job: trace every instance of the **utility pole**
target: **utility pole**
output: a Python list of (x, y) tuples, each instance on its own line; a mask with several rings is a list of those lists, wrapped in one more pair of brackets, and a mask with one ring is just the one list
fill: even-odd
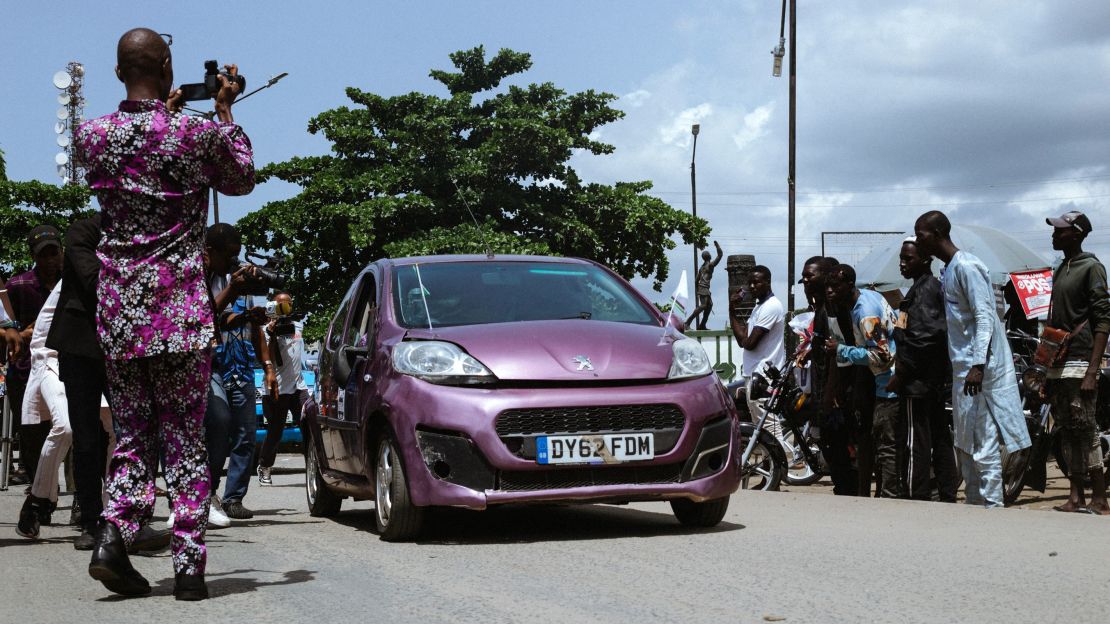
[(787, 284), (788, 292), (787, 312), (788, 318), (792, 315), (795, 308), (794, 292), (795, 278), (795, 243), (796, 225), (795, 192), (796, 181), (795, 174), (796, 152), (796, 59), (797, 55), (796, 34), (796, 0), (789, 0), (790, 37), (789, 50), (789, 129), (788, 200), (788, 280)]
[[(700, 124), (692, 124), (691, 131), (693, 138), (693, 147), (690, 167), (692, 202), (692, 214), (695, 219), (697, 215), (696, 208), (696, 167), (695, 163), (697, 138), (700, 130)], [(698, 249), (695, 243), (693, 249), (694, 262), (693, 267), (693, 273), (691, 277), (696, 283), (698, 270)]]

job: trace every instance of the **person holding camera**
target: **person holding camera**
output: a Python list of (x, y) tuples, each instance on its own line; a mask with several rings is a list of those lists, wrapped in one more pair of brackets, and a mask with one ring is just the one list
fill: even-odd
[[(208, 281), (220, 331), (213, 361), (206, 425), (212, 488), (212, 526), (228, 526), (231, 519), (250, 519), (254, 513), (241, 503), (249, 486), (255, 447), (257, 420), (255, 408), (254, 363), (257, 358), (264, 370), (265, 386), (271, 399), (277, 399), (277, 379), (262, 329), (266, 322), (266, 309), (255, 304), (255, 298), (250, 292), (259, 286), (256, 268), (250, 265), (240, 266), (238, 260), (242, 247), (240, 233), (230, 224), (219, 223), (209, 227), (206, 239)], [(222, 500), (218, 493), (224, 461), (228, 461), (227, 478)]]
[(307, 389), (302, 375), (304, 351), (301, 324), (294, 321), (292, 315), (292, 297), (287, 292), (277, 292), (267, 309), (273, 308), (269, 315), (272, 319), (265, 329), (268, 335), (271, 361), (275, 362), (278, 388), (278, 395), (275, 399), (268, 395), (263, 397), (262, 402), (267, 431), (259, 456), (258, 474), (259, 484), (265, 486), (272, 485), (272, 469), (285, 425), (287, 413), (292, 413), (294, 423), (300, 422), (302, 406)]
[[(128, 30), (118, 41), (116, 74), (128, 93), (116, 112), (83, 123), (77, 131), (76, 150), (101, 208), (102, 235), (97, 252), (102, 264), (97, 285), (97, 334), (102, 349), (118, 439), (105, 488), (108, 498), (88, 573), (115, 594), (143, 595), (151, 592), (149, 583), (130, 563), (127, 552), (142, 524), (152, 517), (158, 459), (162, 455), (173, 516), (172, 560), (175, 573), (174, 594), (179, 601), (207, 599), (205, 529), (207, 523), (210, 486), (204, 432), (204, 419), (211, 363), (210, 346), (214, 336), (212, 306), (206, 290), (202, 257), (210, 187), (228, 195), (246, 195), (255, 185), (252, 145), (241, 127), (234, 123), (230, 108), (240, 89), (238, 81), (219, 76), (220, 88), (214, 99), (217, 121), (180, 114), (181, 92), (172, 90), (173, 69), (169, 43), (151, 29)], [(238, 74), (232, 64), (227, 73)]]

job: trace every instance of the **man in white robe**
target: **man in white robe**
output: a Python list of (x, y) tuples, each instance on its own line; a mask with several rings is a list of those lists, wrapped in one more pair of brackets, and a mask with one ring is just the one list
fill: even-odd
[(988, 507), (1004, 506), (1001, 447), (1012, 453), (1031, 445), (1022, 408), (1011, 351), (1001, 322), (995, 308), (995, 300), (988, 270), (978, 258), (955, 247), (950, 237), (951, 225), (944, 213), (932, 210), (918, 218), (914, 226), (919, 249), (946, 262), (941, 278), (944, 296), (953, 379), (952, 397), (955, 446), (965, 484), (966, 503)]

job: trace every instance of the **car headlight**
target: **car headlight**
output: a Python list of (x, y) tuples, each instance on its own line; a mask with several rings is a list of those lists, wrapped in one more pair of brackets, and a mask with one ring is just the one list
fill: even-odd
[(414, 376), (432, 383), (459, 385), (489, 383), (496, 379), (490, 370), (455, 344), (439, 341), (410, 341), (400, 343), (393, 349), (392, 360), (395, 370), (401, 373)]
[(668, 375), (668, 379), (677, 379), (707, 375), (713, 370), (707, 354), (698, 341), (688, 338), (684, 338), (675, 341), (672, 345), (673, 355), (673, 361)]

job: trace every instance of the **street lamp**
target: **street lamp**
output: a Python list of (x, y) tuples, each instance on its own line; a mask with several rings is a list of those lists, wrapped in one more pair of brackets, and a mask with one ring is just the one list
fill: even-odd
[[(691, 180), (692, 206), (692, 214), (696, 219), (696, 170), (695, 163), (697, 138), (700, 130), (700, 124), (692, 124), (691, 131), (693, 138), (693, 147), (690, 166)], [(698, 252), (696, 242), (693, 247), (694, 259), (692, 279), (697, 279), (698, 265)]]
[[(789, 48), (789, 99), (788, 164), (788, 223), (787, 314), (792, 315), (794, 308), (795, 243), (796, 218), (795, 209), (796, 113), (796, 0), (789, 0), (790, 37)], [(785, 24), (787, 11), (787, 0), (783, 0), (779, 46), (771, 51), (774, 56), (773, 76), (780, 77), (782, 62)]]

